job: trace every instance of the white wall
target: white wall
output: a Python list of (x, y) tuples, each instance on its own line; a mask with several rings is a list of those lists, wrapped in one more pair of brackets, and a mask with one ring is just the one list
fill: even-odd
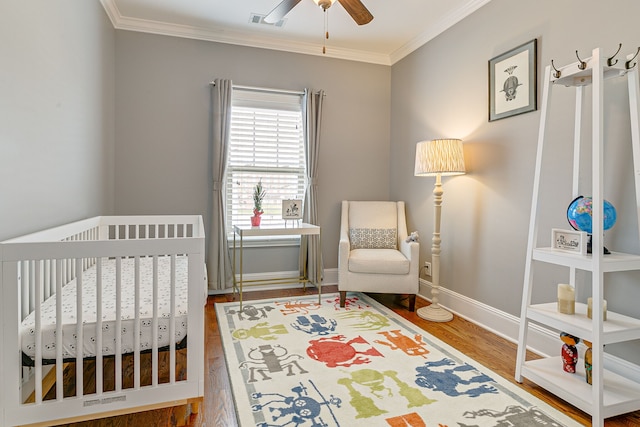
[[(324, 89), (326, 93), (319, 164), (319, 221), (323, 231), (323, 250), (326, 268), (336, 268), (340, 205), (342, 199), (387, 199), (389, 195), (390, 67), (356, 62), (125, 31), (116, 31), (116, 213), (121, 214), (150, 214), (157, 213), (200, 214), (208, 218), (212, 185), (209, 144), (210, 82), (215, 78), (231, 78), (236, 84), (289, 90)], [(244, 264), (247, 271), (289, 271), (297, 269), (297, 249), (270, 249), (252, 250)]]
[[(494, 0), (392, 67), (391, 198), (406, 199), (412, 229), (419, 229), (422, 239), (421, 258), (429, 259), (433, 224), (433, 178), (414, 178), (412, 168), (416, 141), (453, 136), (463, 139), (468, 171), (466, 176), (445, 178), (442, 226), (441, 285), (455, 292), (516, 316), (520, 310), (540, 111), (488, 123), (487, 74), (488, 60), (532, 39), (538, 38), (539, 83), (544, 69), (553, 60), (559, 66), (577, 61), (575, 51), (588, 58), (593, 48), (599, 47), (612, 56), (622, 42), (622, 54), (634, 53), (640, 44), (637, 18), (640, 14), (640, 3), (630, 0), (596, 1), (554, 1)], [(628, 99), (624, 79), (606, 84), (605, 115), (612, 118), (605, 126), (605, 197), (618, 208), (618, 224), (605, 235), (605, 244), (612, 250), (640, 253), (631, 159)], [(553, 95), (548, 144), (549, 149), (543, 182), (544, 194), (540, 240), (549, 244), (551, 227), (569, 228), (565, 215), (571, 196), (571, 158), (574, 105), (573, 92), (556, 88)], [(606, 297), (616, 311), (639, 317), (640, 272), (607, 276)], [(568, 281), (568, 270), (536, 266), (537, 289), (533, 301), (555, 300), (556, 283)], [(590, 195), (590, 174), (581, 178), (581, 192)], [(584, 301), (591, 291), (583, 285), (578, 292)], [(626, 346), (607, 346), (607, 351), (615, 352)], [(638, 354), (636, 343), (626, 345), (636, 350), (627, 352)]]
[(26, 1), (2, 1), (0, 5), (0, 240), (90, 216), (111, 213), (113, 198), (114, 72), (114, 30), (99, 2), (79, 0), (30, 0)]

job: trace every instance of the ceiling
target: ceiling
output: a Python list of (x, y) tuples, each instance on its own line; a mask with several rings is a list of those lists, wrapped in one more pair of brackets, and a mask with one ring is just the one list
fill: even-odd
[[(316, 55), (322, 55), (325, 29), (325, 18), (322, 9), (311, 0), (303, 0), (277, 25), (252, 22), (252, 14), (265, 16), (282, 0), (101, 0), (115, 28), (120, 29), (145, 32)], [(490, 1), (489, 0), (361, 0), (375, 18), (364, 26), (357, 26), (338, 1), (326, 11), (330, 37), (326, 42), (326, 56), (387, 65), (391, 65)]]

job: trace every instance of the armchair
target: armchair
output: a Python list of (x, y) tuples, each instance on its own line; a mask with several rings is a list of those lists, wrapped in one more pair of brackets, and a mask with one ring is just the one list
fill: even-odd
[(342, 201), (338, 270), (338, 289), (340, 293), (340, 306), (344, 308), (347, 291), (357, 291), (379, 293), (409, 294), (409, 310), (414, 312), (416, 295), (419, 289), (419, 243), (414, 241), (407, 242), (407, 230), (405, 214), (405, 205), (403, 201)]

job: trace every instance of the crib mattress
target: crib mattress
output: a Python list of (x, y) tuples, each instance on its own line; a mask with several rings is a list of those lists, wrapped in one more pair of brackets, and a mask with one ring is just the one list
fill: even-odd
[[(102, 259), (102, 355), (115, 355), (116, 331), (116, 263), (114, 259)], [(133, 258), (121, 259), (121, 349), (123, 354), (134, 352), (135, 296), (135, 266)], [(82, 312), (83, 334), (82, 357), (92, 357), (97, 355), (96, 340), (96, 311), (97, 304), (96, 265), (83, 272), (82, 285)], [(152, 349), (153, 338), (153, 262), (151, 257), (142, 257), (140, 261), (140, 351)], [(76, 330), (77, 318), (76, 279), (62, 287), (62, 358), (76, 358), (78, 345)], [(171, 259), (167, 256), (158, 257), (158, 347), (166, 346), (171, 343), (170, 330), (170, 291)], [(175, 295), (175, 342), (180, 342), (187, 334), (188, 283), (188, 259), (184, 256), (176, 256)], [(52, 296), (43, 302), (41, 311), (42, 355), (43, 359), (56, 359), (56, 297)], [(35, 358), (35, 312), (31, 312), (22, 322), (20, 330), (22, 351), (31, 358)]]

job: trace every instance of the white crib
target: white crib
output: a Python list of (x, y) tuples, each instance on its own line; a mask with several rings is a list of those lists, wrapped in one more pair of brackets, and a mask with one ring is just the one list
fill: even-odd
[[(200, 403), (204, 392), (204, 309), (207, 291), (204, 257), (204, 229), (201, 216), (101, 216), (53, 228), (0, 243), (0, 320), (0, 426), (49, 425), (53, 420), (77, 421), (156, 408)], [(85, 391), (85, 384), (95, 384)]]

